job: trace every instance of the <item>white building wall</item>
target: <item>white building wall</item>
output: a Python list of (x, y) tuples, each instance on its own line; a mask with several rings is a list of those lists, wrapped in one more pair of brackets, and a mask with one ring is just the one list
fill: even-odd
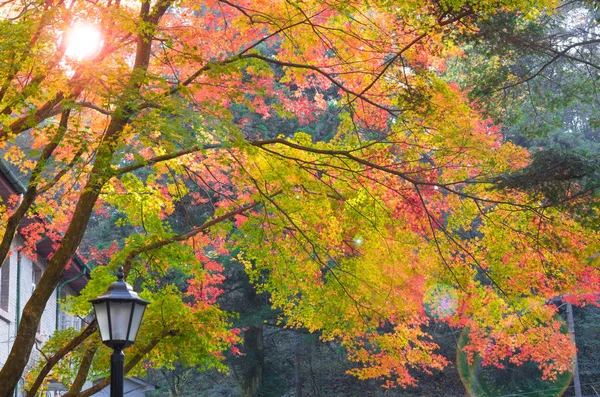
[[(55, 301), (54, 310), (54, 314), (58, 313), (57, 329), (61, 330), (69, 328), (73, 328), (78, 331), (79, 331), (84, 327), (84, 323), (81, 317), (68, 314), (62, 310), (63, 308), (59, 306), (58, 311), (56, 309), (56, 303)], [(68, 283), (64, 284), (61, 284), (60, 291), (56, 291), (57, 294), (60, 293), (60, 301), (64, 300), (66, 297), (70, 296), (77, 295), (77, 292), (73, 290)], [(88, 321), (91, 321), (91, 317)]]
[[(8, 261), (1, 267), (8, 266), (8, 284), (8, 293), (7, 310), (0, 308), (0, 369), (4, 364), (13, 345), (16, 334), (17, 310), (21, 314), (33, 291), (34, 285), (34, 270), (36, 265), (42, 273), (47, 264), (17, 253), (18, 248), (23, 246), (23, 239), (17, 235), (13, 244)], [(37, 338), (39, 348), (56, 331), (57, 291), (55, 290), (48, 301), (43, 313)], [(154, 386), (138, 379), (126, 379), (124, 384), (127, 397), (143, 397), (146, 391), (154, 390)], [(80, 327), (81, 323), (80, 319), (60, 313), (59, 326), (64, 325)], [(26, 371), (31, 368), (39, 357), (38, 351), (34, 347)], [(74, 291), (66, 284), (62, 289), (62, 296), (74, 294)], [(109, 387), (93, 396), (102, 397), (109, 395)], [(20, 302), (16, 299), (19, 290)], [(0, 283), (0, 295), (2, 286)], [(59, 396), (63, 392), (57, 392)]]
[[(24, 245), (21, 237), (17, 236), (13, 242), (9, 260), (2, 267), (9, 265), (8, 300), (8, 310), (0, 309), (0, 367), (4, 364), (13, 345), (16, 334), (17, 318), (17, 311), (21, 317), (24, 306), (32, 295), (35, 280), (34, 269), (38, 269), (38, 277), (41, 276), (46, 264), (33, 258), (18, 254), (18, 248)], [(36, 339), (39, 348), (54, 333), (56, 326), (56, 292), (55, 290), (47, 303), (41, 319), (39, 330)], [(39, 354), (34, 347), (26, 370), (30, 370)], [(21, 299), (16, 299), (18, 294)]]
[[(0, 287), (0, 288), (4, 288), (8, 287), (8, 304), (7, 311), (0, 307), (0, 364), (3, 364), (6, 360), (13, 344), (15, 334), (16, 320), (16, 307), (17, 303), (15, 297), (16, 297), (17, 281), (17, 255), (14, 248), (14, 242), (11, 248), (11, 252), (8, 259), (3, 266), (8, 266), (8, 274), (9, 272), (8, 283), (5, 279)], [(2, 275), (6, 275), (6, 271), (4, 271)]]

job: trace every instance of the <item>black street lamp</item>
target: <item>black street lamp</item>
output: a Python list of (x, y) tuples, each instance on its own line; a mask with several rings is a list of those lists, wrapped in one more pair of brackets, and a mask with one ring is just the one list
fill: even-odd
[(111, 382), (110, 397), (122, 397), (124, 390), (123, 386), (124, 374), (124, 356), (123, 349), (133, 344), (137, 335), (148, 301), (142, 300), (127, 282), (123, 281), (124, 273), (121, 265), (117, 274), (118, 280), (112, 284), (104, 294), (90, 301), (93, 304), (101, 336), (103, 343), (114, 350), (111, 359)]

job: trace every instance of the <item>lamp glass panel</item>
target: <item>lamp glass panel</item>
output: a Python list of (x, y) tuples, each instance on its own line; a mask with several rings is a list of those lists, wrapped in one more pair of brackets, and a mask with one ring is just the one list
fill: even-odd
[(128, 330), (129, 326), (129, 322), (132, 312), (133, 302), (129, 301), (124, 302), (112, 301), (110, 304), (111, 326), (112, 328), (112, 340), (126, 340)]
[(134, 342), (141, 324), (142, 318), (144, 314), (146, 306), (145, 304), (135, 303), (133, 311), (134, 310), (131, 324), (131, 328), (128, 336), (128, 340)]
[(109, 323), (108, 319), (107, 302), (107, 301), (94, 303), (94, 308), (102, 340), (105, 341), (110, 339)]

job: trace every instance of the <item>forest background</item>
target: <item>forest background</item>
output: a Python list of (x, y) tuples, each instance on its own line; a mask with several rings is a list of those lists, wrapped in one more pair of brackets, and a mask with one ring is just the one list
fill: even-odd
[[(269, 395), (377, 395), (379, 388), (401, 388), (387, 394), (449, 395), (505, 395), (511, 393), (558, 395), (571, 380), (575, 348), (562, 316), (575, 304), (584, 386), (593, 387), (597, 365), (583, 353), (597, 354), (597, 295), (600, 290), (598, 222), (598, 154), (597, 77), (598, 14), (594, 3), (537, 1), (278, 2), (50, 1), (6, 1), (0, 5), (0, 122), (4, 159), (22, 178), (25, 194), (4, 204), (0, 260), (7, 255), (16, 232), (27, 240), (23, 254), (33, 255), (39, 239), (52, 238), (57, 248), (23, 313), (15, 345), (0, 373), (0, 396), (9, 396), (25, 369), (45, 304), (75, 252), (93, 268), (92, 279), (80, 297), (65, 302), (73, 313), (86, 318), (91, 309), (88, 300), (106, 289), (118, 265), (123, 265), (129, 282), (151, 303), (137, 344), (128, 351), (127, 371), (165, 384), (158, 395)], [(28, 395), (34, 395), (52, 378), (69, 386), (71, 396), (88, 396), (108, 384), (108, 350), (101, 346), (93, 320), (82, 332), (59, 332), (45, 347), (46, 360), (28, 374)], [(81, 23), (96, 26), (103, 44), (86, 59), (69, 52), (68, 30)], [(85, 379), (104, 379), (83, 391)], [(43, 220), (18, 228), (28, 217)], [(227, 379), (213, 370), (230, 371)]]

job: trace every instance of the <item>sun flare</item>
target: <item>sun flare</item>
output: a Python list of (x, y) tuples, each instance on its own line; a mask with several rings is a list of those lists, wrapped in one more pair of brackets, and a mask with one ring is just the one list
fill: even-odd
[(95, 26), (87, 24), (79, 24), (72, 27), (67, 34), (66, 41), (67, 39), (67, 45), (66, 56), (80, 60), (87, 58), (89, 58), (98, 53), (102, 45), (102, 41), (100, 31)]

